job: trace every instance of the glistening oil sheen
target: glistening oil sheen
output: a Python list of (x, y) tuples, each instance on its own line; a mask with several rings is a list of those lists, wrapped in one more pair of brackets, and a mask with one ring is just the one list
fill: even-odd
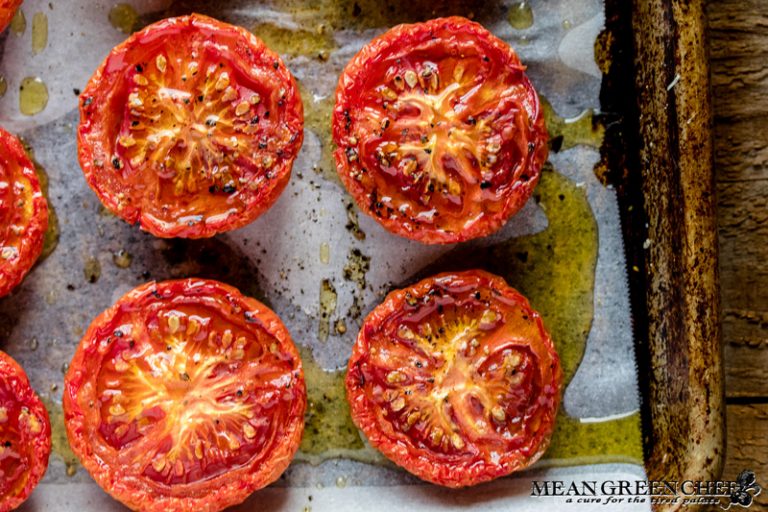
[(77, 470), (79, 463), (77, 457), (71, 449), (67, 437), (63, 411), (61, 405), (42, 395), (41, 399), (48, 412), (51, 426), (51, 452), (65, 464), (67, 476), (74, 476)]
[(50, 179), (46, 170), (35, 158), (34, 150), (29, 146), (25, 140), (22, 140), (22, 144), (26, 153), (32, 161), (40, 184), (41, 190), (46, 200), (48, 209), (48, 224), (43, 241), (43, 248), (37, 263), (38, 264), (48, 257), (55, 249), (59, 243), (60, 233), (60, 226), (59, 219), (50, 197), (49, 188)]
[[(536, 191), (536, 200), (548, 216), (548, 227), (540, 233), (506, 240), (490, 247), (458, 249), (449, 253), (421, 273), (421, 277), (443, 271), (482, 268), (500, 275), (529, 298), (533, 307), (540, 312), (555, 342), (565, 374), (565, 383), (569, 382), (581, 361), (592, 321), (594, 277), (597, 254), (597, 229), (595, 220), (584, 191), (552, 168), (546, 167)], [(324, 372), (307, 351), (303, 354), (310, 406), (301, 450), (303, 459), (316, 463), (327, 459), (341, 457), (370, 462), (379, 462), (383, 460), (362, 443), (361, 437), (351, 420), (345, 396), (343, 371)], [(607, 462), (642, 462), (642, 449), (639, 416), (634, 414), (624, 418), (595, 423), (586, 423), (568, 416), (560, 409), (550, 447), (543, 457), (542, 464), (563, 466)]]
[[(547, 169), (536, 191), (536, 199), (547, 214), (550, 226), (543, 232), (502, 242), (481, 250), (458, 249), (425, 270), (421, 277), (438, 271), (451, 269), (455, 261), (465, 258), (467, 267), (481, 267), (501, 275), (527, 296), (544, 318), (560, 353), (567, 381), (572, 377), (581, 360), (591, 324), (595, 265), (597, 254), (597, 230), (594, 217), (583, 191), (553, 169)], [(483, 23), (500, 19), (505, 15), (496, 3), (477, 0), (444, 0), (426, 6), (409, 0), (318, 0), (310, 5), (302, 0), (273, 0), (267, 5), (289, 17), (295, 25), (292, 30), (278, 23), (264, 20), (250, 21), (252, 31), (283, 56), (313, 58), (325, 64), (336, 48), (335, 30), (385, 29), (399, 23), (419, 21), (441, 16), (462, 15)], [(298, 458), (315, 464), (327, 459), (342, 457), (368, 462), (383, 462), (382, 456), (366, 445), (351, 419), (345, 396), (343, 371), (326, 372), (306, 350), (302, 355), (308, 390), (308, 407), (305, 432)], [(638, 415), (599, 423), (583, 423), (560, 412), (551, 445), (544, 457), (546, 464), (576, 465), (587, 462), (640, 461), (642, 448)], [(302, 88), (306, 125), (319, 138), (322, 152), (315, 168), (326, 179), (338, 183), (332, 156), (333, 146), (329, 129), (334, 96), (314, 97), (307, 81)], [(589, 111), (572, 119), (561, 118), (544, 99), (543, 107), (555, 151), (581, 144), (598, 147), (602, 139), (602, 129)], [(165, 16), (179, 15), (194, 11), (215, 16), (221, 11), (205, 0), (177, 0), (166, 10)], [(527, 2), (519, 2), (516, 12), (506, 12), (507, 20), (513, 27), (523, 29), (532, 25), (534, 16)]]

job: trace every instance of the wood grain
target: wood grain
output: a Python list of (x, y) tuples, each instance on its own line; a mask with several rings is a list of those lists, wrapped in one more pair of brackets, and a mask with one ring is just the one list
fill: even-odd
[[(715, 127), (715, 157), (718, 188), (719, 239), (721, 250), (721, 293), (723, 309), (723, 334), (725, 350), (727, 396), (735, 397), (768, 397), (768, 37), (768, 2), (760, 0), (712, 0), (707, 3)], [(763, 427), (768, 433), (768, 422)]]
[[(722, 308), (727, 397), (747, 403), (732, 404), (727, 406), (727, 445), (724, 478), (734, 478), (743, 469), (753, 469), (764, 488), (768, 486), (768, 406), (764, 402), (768, 394), (768, 2), (761, 0), (711, 0), (707, 3), (714, 114), (715, 166), (717, 179)], [(763, 509), (768, 509), (768, 491), (757, 498)]]
[(759, 455), (768, 453), (768, 436), (766, 436), (765, 426), (768, 422), (768, 404), (750, 404), (746, 405), (728, 405), (727, 410), (728, 435), (726, 463), (722, 478), (733, 481), (742, 470), (749, 469), (754, 471), (758, 478), (758, 483), (762, 485), (764, 491), (755, 499), (756, 503), (748, 510), (768, 510), (768, 495), (766, 477), (768, 473), (768, 460), (764, 457), (758, 459)]

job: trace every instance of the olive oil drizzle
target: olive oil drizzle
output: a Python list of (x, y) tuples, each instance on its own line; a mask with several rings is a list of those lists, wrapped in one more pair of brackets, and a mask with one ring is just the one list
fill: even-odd
[(42, 12), (37, 12), (33, 15), (32, 24), (32, 50), (35, 55), (43, 51), (46, 47), (48, 43), (48, 18), (46, 14)]
[(512, 5), (509, 9), (507, 17), (508, 22), (512, 28), (519, 30), (530, 28), (534, 22), (534, 15), (530, 4), (526, 1), (522, 1)]
[[(463, 268), (481, 267), (503, 276), (530, 299), (533, 306), (542, 314), (560, 353), (567, 383), (571, 379), (581, 360), (592, 321), (594, 277), (598, 241), (595, 219), (583, 190), (549, 167), (545, 170), (535, 195), (548, 217), (549, 227), (541, 233), (508, 240), (489, 247), (458, 248), (423, 271), (420, 278), (442, 270), (457, 269), (455, 262), (464, 261)], [(297, 28), (291, 29), (265, 21), (251, 22), (252, 31), (278, 52), (289, 57), (303, 56), (325, 61), (336, 48), (333, 36), (336, 30), (355, 30), (390, 27), (397, 24), (456, 14), (480, 21), (497, 19), (505, 14), (495, 3), (476, 0), (449, 0), (438, 2), (425, 9), (422, 3), (403, 0), (318, 0), (310, 6), (303, 0), (271, 0), (269, 6), (290, 16)], [(326, 371), (317, 363), (308, 349), (301, 349), (308, 392), (308, 404), (305, 430), (297, 460), (314, 463), (341, 457), (371, 463), (386, 462), (379, 453), (368, 446), (351, 420), (344, 387), (345, 370)], [(568, 416), (560, 409), (550, 447), (543, 457), (545, 465), (573, 465), (591, 462), (639, 462), (643, 459), (638, 414), (603, 422), (585, 423)], [(603, 127), (594, 111), (588, 110), (570, 120), (559, 116), (546, 99), (541, 98), (553, 152), (582, 144), (598, 148), (603, 138)], [(305, 113), (305, 126), (320, 139), (321, 155), (315, 166), (316, 173), (339, 185), (335, 167), (330, 129), (334, 96), (317, 97), (307, 84), (301, 84)], [(533, 25), (534, 15), (528, 2), (521, 1), (506, 12), (507, 20), (513, 28), (523, 30)], [(216, 15), (211, 3), (204, 0), (177, 0), (165, 11), (164, 16), (180, 15), (193, 11)], [(112, 24), (128, 33), (144, 24), (132, 12), (126, 12), (127, 21), (110, 14)], [(350, 205), (352, 225), (355, 207)], [(528, 40), (522, 37), (517, 44), (525, 44)]]
[(66, 467), (66, 472), (67, 476), (74, 476), (79, 465), (79, 460), (70, 447), (67, 436), (62, 406), (51, 399), (47, 397), (43, 396), (41, 400), (47, 409), (51, 426), (52, 453), (62, 460)]
[[(592, 321), (594, 276), (597, 253), (597, 226), (584, 191), (548, 165), (536, 190), (536, 200), (546, 213), (549, 221), (548, 228), (537, 234), (510, 239), (489, 247), (460, 248), (449, 253), (420, 273), (422, 277), (446, 270), (456, 270), (479, 267), (499, 274), (529, 298), (534, 308), (541, 313), (559, 352), (564, 370), (566, 384), (572, 378), (582, 358)], [(301, 449), (304, 460), (316, 463), (333, 458), (341, 457), (368, 462), (381, 462), (371, 459), (370, 448), (365, 446), (349, 415), (344, 386), (345, 370), (325, 371), (315, 362), (308, 350), (302, 354), (309, 399), (306, 427)], [(567, 415), (560, 409), (550, 447), (543, 457), (545, 465), (573, 465), (602, 462), (642, 462), (642, 452), (638, 414), (604, 422), (584, 423)]]
[(305, 416), (305, 429), (297, 459), (315, 464), (334, 458), (346, 458), (363, 462), (380, 462), (384, 460), (379, 453), (365, 444), (361, 434), (352, 421), (346, 395), (344, 382), (346, 370), (326, 371), (316, 362), (309, 349), (301, 347), (302, 362), (307, 389), (307, 410)]
[(111, 8), (108, 15), (108, 19), (111, 25), (116, 29), (125, 34), (131, 34), (137, 27), (139, 16), (134, 7), (126, 3), (118, 3)]
[(264, 42), (268, 47), (282, 55), (294, 56), (301, 55), (315, 56), (321, 60), (328, 59), (328, 53), (337, 47), (332, 33), (323, 23), (319, 23), (313, 28), (303, 28), (295, 29), (285, 28), (272, 23), (260, 22), (252, 26), (251, 31)]
[(590, 109), (585, 110), (575, 117), (565, 118), (558, 115), (548, 100), (544, 96), (539, 96), (550, 138), (550, 149), (556, 152), (574, 147), (578, 145), (584, 145), (599, 148), (604, 137), (604, 127), (594, 110)]
[(43, 167), (33, 160), (40, 183), (42, 192), (46, 199), (48, 207), (48, 224), (43, 241), (43, 247), (38, 263), (50, 256), (58, 245), (60, 236), (60, 226), (58, 216), (54, 207), (50, 200), (49, 187), (49, 179), (47, 173)]
[(22, 114), (29, 116), (35, 115), (43, 110), (47, 105), (49, 97), (47, 86), (39, 77), (25, 77), (21, 82), (19, 89), (19, 107)]
[(26, 29), (26, 18), (22, 9), (18, 8), (12, 19), (10, 23), (10, 30), (17, 36), (23, 35)]
[(332, 112), (336, 101), (332, 95), (326, 97), (318, 98), (304, 85), (300, 83), (300, 92), (303, 102), (305, 127), (318, 137), (319, 141), (321, 154), (319, 159), (313, 166), (313, 170), (320, 176), (329, 181), (341, 185), (337, 172), (333, 154), (335, 147), (331, 134)]
[(35, 158), (34, 150), (22, 138), (22, 144), (25, 151), (33, 163), (40, 185), (41, 190), (46, 200), (48, 209), (48, 225), (43, 240), (43, 249), (36, 263), (38, 264), (47, 258), (55, 249), (58, 245), (60, 237), (60, 225), (57, 213), (50, 198), (49, 187), (49, 179), (47, 171)]

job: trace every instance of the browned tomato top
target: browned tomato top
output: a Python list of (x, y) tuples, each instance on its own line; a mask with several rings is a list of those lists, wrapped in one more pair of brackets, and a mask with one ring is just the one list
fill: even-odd
[[(300, 441), (306, 397), (300, 359), (285, 327), (273, 313), (258, 302), (241, 296), (235, 289), (213, 281), (192, 279), (148, 284), (134, 290), (95, 320), (82, 340), (66, 378), (65, 409), (68, 432), (73, 448), (93, 477), (113, 495), (133, 508), (160, 510), (163, 506), (182, 506), (197, 510), (216, 510), (243, 500), (250, 492), (275, 480), (288, 464)], [(218, 488), (217, 503), (205, 499), (205, 493)]]
[(508, 474), (531, 464), (541, 456), (548, 444), (560, 398), (561, 373), (558, 356), (538, 314), (530, 308), (527, 301), (500, 278), (480, 271), (436, 275), (406, 289), (393, 292), (365, 321), (350, 359), (347, 386), (353, 417), (372, 443), (394, 461), (421, 478), (443, 485), (456, 487), (470, 485)]
[(514, 50), (482, 27), (463, 18), (451, 17), (410, 25), (399, 25), (368, 44), (355, 56), (339, 79), (332, 130), (338, 147), (335, 155), (340, 176), (362, 210), (373, 216), (392, 232), (427, 243), (457, 242), (489, 234), (497, 229), (525, 203), (535, 186), (547, 154), (546, 131), (538, 98)]
[(143, 29), (112, 50), (81, 95), (81, 122), (79, 130), (79, 159), (88, 181), (105, 205), (131, 223), (137, 223), (157, 236), (206, 237), (250, 223), (275, 201), (289, 180), (291, 167), (303, 139), (303, 109), (295, 81), (280, 58), (247, 30), (195, 14), (161, 21)]
[(48, 221), (48, 210), (33, 163), (27, 155), (20, 141), (13, 135), (0, 128), (0, 297), (7, 294), (20, 283), (39, 257), (43, 247), (43, 240)]
[(51, 434), (49, 420), (45, 408), (31, 387), (24, 370), (8, 355), (0, 350), (0, 511), (4, 512), (14, 509), (25, 501), (46, 471), (51, 445)]

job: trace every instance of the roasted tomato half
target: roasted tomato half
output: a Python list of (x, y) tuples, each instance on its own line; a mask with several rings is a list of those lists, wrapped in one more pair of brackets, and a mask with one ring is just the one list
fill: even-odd
[(138, 32), (113, 49), (91, 79), (80, 97), (79, 159), (87, 181), (107, 208), (157, 236), (199, 238), (237, 228), (254, 220), (274, 203), (290, 179), (290, 169), (303, 140), (303, 110), (296, 82), (279, 56), (246, 30), (196, 14), (160, 21)]
[(549, 444), (559, 403), (562, 375), (558, 356), (540, 317), (529, 305), (527, 300), (499, 277), (480, 271), (440, 274), (393, 293), (366, 318), (353, 349), (346, 380), (347, 395), (354, 421), (373, 445), (394, 462), (420, 478), (443, 486), (458, 487), (472, 485), (506, 475), (530, 465), (542, 455)]
[(133, 290), (94, 320), (82, 339), (66, 375), (63, 405), (69, 443), (85, 468), (103, 489), (135, 511), (217, 511), (243, 501), (249, 494), (276, 480), (289, 464), (302, 438), (306, 393), (300, 358), (287, 330), (274, 312), (259, 302), (241, 295), (236, 289), (215, 281), (191, 279), (147, 284)]
[(24, 371), (9, 355), (0, 350), (0, 512), (6, 512), (14, 509), (27, 499), (46, 471), (51, 447), (51, 432), (48, 414), (44, 406), (32, 388)]
[(21, 142), (14, 136), (0, 128), (0, 297), (6, 295), (22, 281), (40, 255), (43, 247), (43, 240), (48, 224), (48, 210), (33, 163), (25, 152)]
[(426, 243), (453, 243), (487, 235), (498, 229), (525, 204), (537, 182), (547, 154), (546, 131), (538, 98), (516, 54), (510, 47), (481, 26), (458, 16), (396, 27), (370, 42), (353, 58), (340, 77), (333, 117), (333, 137), (338, 147), (335, 153), (338, 173), (360, 208), (394, 233)]
[(4, 30), (10, 23), (17, 10), (21, 4), (23, 0), (0, 0), (0, 32)]

